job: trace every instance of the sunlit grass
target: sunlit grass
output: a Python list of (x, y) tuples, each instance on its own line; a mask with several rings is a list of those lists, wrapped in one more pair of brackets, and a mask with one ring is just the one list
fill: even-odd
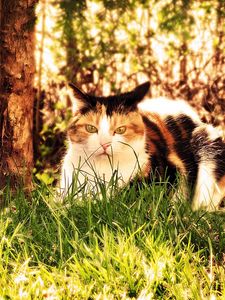
[(5, 195), (7, 205), (0, 213), (0, 299), (225, 299), (225, 271), (223, 266), (225, 239), (224, 225), (225, 217), (221, 214), (210, 214), (203, 212), (192, 213), (189, 203), (184, 201), (175, 203), (171, 200), (164, 183), (159, 184), (153, 183), (150, 187), (145, 184), (141, 187), (134, 185), (118, 191), (114, 183), (115, 190), (110, 194), (101, 184), (96, 195), (83, 195), (82, 199), (69, 195), (63, 202), (57, 201), (57, 193), (48, 187), (38, 186), (33, 194), (32, 202), (30, 204), (21, 191), (15, 196)]

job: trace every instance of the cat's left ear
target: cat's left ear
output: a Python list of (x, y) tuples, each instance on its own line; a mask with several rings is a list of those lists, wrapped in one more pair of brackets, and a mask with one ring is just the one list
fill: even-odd
[(67, 84), (72, 88), (74, 97), (75, 99), (75, 103), (73, 103), (73, 109), (74, 111), (81, 108), (86, 107), (92, 106), (94, 103), (93, 104), (94, 100), (95, 102), (94, 97), (93, 97), (88, 94), (87, 94), (80, 89), (75, 85), (72, 83)]
[(136, 98), (137, 102), (140, 102), (145, 97), (149, 90), (150, 86), (150, 82), (148, 81), (138, 86), (133, 90), (134, 96)]
[(140, 102), (141, 102), (148, 92), (150, 87), (150, 82), (148, 81), (138, 86), (133, 90), (130, 92), (124, 94), (125, 101), (126, 105), (131, 106), (135, 106)]

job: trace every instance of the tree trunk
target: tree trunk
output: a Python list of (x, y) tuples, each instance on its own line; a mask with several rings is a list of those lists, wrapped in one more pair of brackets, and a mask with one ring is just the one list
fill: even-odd
[(3, 188), (8, 180), (10, 180), (11, 186), (15, 189), (20, 183), (24, 184), (27, 188), (31, 188), (31, 182), (33, 163), (33, 144), (32, 140), (33, 126), (33, 110), (34, 100), (33, 79), (35, 70), (34, 55), (34, 36), (35, 14), (35, 5), (38, 0), (0, 0), (0, 90), (0, 188)]

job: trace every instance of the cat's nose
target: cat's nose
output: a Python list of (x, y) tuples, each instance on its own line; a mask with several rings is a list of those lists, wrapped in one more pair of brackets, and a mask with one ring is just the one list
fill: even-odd
[(105, 144), (101, 144), (101, 145), (104, 150), (105, 152), (109, 146), (110, 148), (111, 143), (103, 143)]

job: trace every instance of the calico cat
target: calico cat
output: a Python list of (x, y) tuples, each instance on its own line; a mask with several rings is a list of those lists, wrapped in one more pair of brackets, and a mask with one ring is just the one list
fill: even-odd
[(185, 179), (186, 184), (181, 188), (187, 192), (193, 189), (192, 205), (193, 211), (201, 208), (211, 211), (219, 208), (225, 194), (225, 145), (215, 128), (202, 122), (198, 115), (190, 105), (183, 100), (172, 100), (164, 98), (150, 99), (143, 100), (149, 89), (151, 83), (147, 82), (138, 86), (130, 92), (108, 97), (97, 97), (83, 92), (71, 83), (70, 86), (73, 90), (77, 105), (73, 118), (67, 132), (69, 145), (68, 149), (63, 161), (61, 173), (61, 189), (65, 195), (72, 185), (74, 173), (78, 173), (79, 186), (83, 186), (86, 183), (90, 184), (99, 175), (106, 183), (110, 181), (114, 171), (117, 170), (121, 185), (127, 184), (135, 177), (144, 178), (150, 183), (153, 175), (162, 178), (166, 175), (171, 183), (175, 181), (177, 170)]

